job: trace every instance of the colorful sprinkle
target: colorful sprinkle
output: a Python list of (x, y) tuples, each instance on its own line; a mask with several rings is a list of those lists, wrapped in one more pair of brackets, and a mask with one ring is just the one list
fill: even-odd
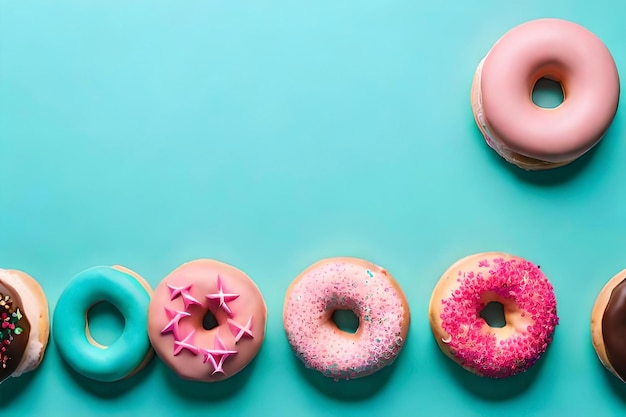
[(17, 325), (23, 316), (22, 315), (19, 308), (13, 309), (13, 302), (10, 296), (0, 293), (0, 345), (2, 345), (0, 352), (0, 365), (4, 370), (7, 366), (7, 363), (11, 358), (4, 353), (9, 345), (14, 341), (15, 337), (23, 333), (23, 329)]
[[(391, 363), (399, 353), (403, 345), (406, 334), (406, 323), (409, 318), (405, 311), (405, 297), (390, 282), (390, 278), (384, 270), (370, 270), (356, 263), (343, 261), (324, 263), (306, 273), (294, 285), (285, 306), (284, 324), (290, 346), (307, 367), (315, 369), (334, 379), (350, 379), (369, 374)], [(344, 335), (332, 321), (332, 313), (337, 309), (352, 310), (359, 319), (358, 332), (353, 336)]]

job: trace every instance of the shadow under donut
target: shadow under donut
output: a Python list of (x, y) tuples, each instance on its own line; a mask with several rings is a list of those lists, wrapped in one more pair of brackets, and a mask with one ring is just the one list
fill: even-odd
[(133, 388), (141, 383), (149, 374), (154, 366), (155, 359), (153, 357), (140, 371), (133, 375), (122, 380), (111, 382), (103, 382), (88, 378), (77, 372), (66, 362), (60, 358), (63, 368), (81, 388), (98, 398), (107, 399), (117, 398), (129, 393)]
[(433, 354), (441, 364), (441, 366), (447, 368), (452, 376), (452, 380), (473, 395), (487, 401), (495, 402), (508, 400), (520, 395), (528, 389), (536, 378), (551, 352), (550, 346), (535, 365), (526, 371), (510, 377), (502, 379), (489, 378), (476, 375), (466, 370), (445, 355), (439, 348), (435, 340), (431, 338), (431, 343)]
[(606, 380), (607, 384), (616, 396), (616, 397), (620, 399), (623, 404), (626, 404), (626, 383), (623, 382), (615, 376), (609, 371), (598, 361), (598, 366), (602, 368), (601, 370)]
[(573, 162), (558, 168), (543, 170), (525, 170), (514, 165), (508, 162), (486, 144), (485, 140), (480, 131), (476, 126), (473, 117), (471, 121), (475, 132), (476, 142), (482, 143), (484, 152), (497, 164), (502, 166), (510, 172), (516, 177), (528, 183), (540, 186), (557, 186), (572, 180), (582, 173), (585, 168), (593, 159), (595, 155), (605, 142), (617, 140), (619, 136), (619, 114), (617, 114), (612, 124), (607, 131), (603, 139), (591, 149)]
[[(332, 378), (324, 376), (321, 372), (306, 367), (302, 361), (294, 354), (291, 355), (294, 365), (297, 370), (305, 380), (322, 394), (335, 399), (350, 402), (356, 402), (370, 399), (386, 385), (395, 369), (402, 364), (405, 355), (401, 352), (393, 363), (368, 376), (349, 380), (342, 380), (336, 381)], [(405, 341), (402, 351), (407, 351), (407, 346)]]
[(594, 358), (599, 371), (602, 372), (605, 379), (606, 384), (609, 388), (622, 403), (622, 404), (626, 405), (626, 383), (623, 382), (609, 371), (609, 370), (605, 368), (598, 358), (592, 346), (591, 350)]
[(19, 377), (13, 378), (14, 377), (8, 379), (3, 382), (0, 389), (2, 393), (1, 399), (10, 399), (10, 401), (0, 401), (0, 410), (8, 406), (9, 405), (20, 401), (20, 397), (26, 392), (26, 388), (36, 376), (38, 369), (27, 373)]
[(256, 366), (257, 358), (255, 358), (244, 368), (236, 374), (229, 378), (218, 382), (210, 382), (193, 381), (181, 378), (163, 362), (159, 361), (159, 365), (169, 389), (178, 396), (188, 401), (199, 402), (216, 402), (228, 400), (245, 386), (253, 373)]

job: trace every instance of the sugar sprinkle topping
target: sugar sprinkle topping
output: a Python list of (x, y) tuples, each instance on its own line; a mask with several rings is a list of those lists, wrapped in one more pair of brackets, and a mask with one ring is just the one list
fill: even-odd
[[(461, 285), (447, 298), (442, 300), (443, 308), (441, 315), (442, 328), (449, 336), (447, 343), (451, 353), (463, 367), (473, 370), (484, 376), (495, 378), (505, 378), (526, 370), (535, 364), (548, 347), (559, 319), (556, 313), (556, 300), (552, 286), (540, 269), (529, 261), (518, 259), (505, 260), (501, 258), (480, 260), (478, 270), (459, 271), (457, 279)], [(530, 323), (525, 328), (504, 339), (496, 337), (479, 314), (486, 304), (484, 294), (491, 294), (503, 301), (516, 303), (522, 315)]]
[[(402, 328), (408, 318), (404, 313), (404, 295), (399, 293), (391, 283), (385, 271), (377, 271), (347, 262), (331, 262), (320, 266), (310, 271), (300, 279), (294, 287), (286, 303), (284, 323), (289, 342), (296, 354), (309, 368), (313, 368), (334, 379), (351, 379), (371, 373), (382, 368), (393, 361), (400, 351), (404, 343)], [(351, 309), (359, 319), (359, 328), (356, 337), (343, 337), (334, 324), (330, 322), (332, 313), (337, 309)]]

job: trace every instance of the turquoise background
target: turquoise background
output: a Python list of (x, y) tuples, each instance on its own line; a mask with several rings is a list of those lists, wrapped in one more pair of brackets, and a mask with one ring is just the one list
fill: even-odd
[[(134, 378), (115, 384), (94, 383), (75, 374), (62, 362), (52, 341), (40, 370), (1, 385), (0, 415), (137, 415), (274, 415), (527, 415), (599, 416), (622, 415), (626, 410), (626, 387), (602, 368), (591, 345), (589, 323), (592, 305), (603, 284), (626, 265), (626, 145), (622, 139), (626, 119), (621, 108), (603, 143), (571, 166), (548, 172), (524, 172), (505, 163), (485, 145), (471, 115), (469, 90), (476, 65), (502, 33), (525, 21), (542, 17), (558, 17), (578, 22), (596, 33), (612, 51), (619, 69), (625, 68), (626, 3), (616, 0), (507, 1), (487, 0), (472, 2), (388, 0), (342, 1), (77, 1), (0, 2), (0, 266), (25, 270), (40, 281), (53, 308), (70, 277), (91, 266), (121, 264), (141, 274), (154, 286), (180, 263), (200, 257), (214, 258), (242, 268), (260, 285), (269, 309), (266, 341), (256, 360), (239, 375), (217, 385), (181, 381), (158, 358)], [(431, 291), (443, 271), (459, 257), (490, 249), (511, 252), (537, 262), (555, 285), (561, 322), (547, 355), (528, 373), (504, 381), (480, 379), (459, 368), (439, 352), (430, 332), (426, 312)], [(337, 383), (305, 370), (289, 349), (282, 327), (282, 304), (286, 288), (299, 272), (320, 258), (344, 255), (366, 258), (387, 268), (401, 284), (410, 302), (412, 320), (408, 341), (396, 364), (369, 378)]]

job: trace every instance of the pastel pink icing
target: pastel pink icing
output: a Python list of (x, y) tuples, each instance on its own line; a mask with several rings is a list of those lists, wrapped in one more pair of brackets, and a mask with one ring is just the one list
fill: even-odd
[[(186, 263), (167, 276), (155, 290), (149, 308), (149, 337), (158, 356), (182, 378), (208, 382), (220, 381), (234, 375), (246, 366), (256, 355), (264, 339), (266, 325), (267, 309), (261, 293), (253, 281), (243, 272), (229, 265), (217, 261), (204, 259)], [(203, 318), (208, 310), (214, 315), (219, 325), (215, 328), (206, 331), (202, 325)]]
[[(402, 291), (386, 270), (367, 261), (351, 258), (333, 258), (320, 261), (307, 269), (293, 282), (287, 294), (284, 307), (284, 326), (290, 346), (308, 368), (312, 368), (335, 380), (356, 378), (368, 375), (392, 363), (400, 352), (406, 339), (410, 317), (406, 299)], [(338, 309), (351, 309), (360, 320), (356, 334), (340, 331), (332, 320), (332, 313)]]
[[(433, 295), (431, 319), (435, 316), (435, 337), (463, 367), (484, 376), (495, 378), (505, 378), (524, 371), (533, 366), (547, 349), (558, 321), (556, 310), (556, 300), (552, 286), (539, 267), (526, 260), (508, 255), (495, 253), (464, 258), (448, 270)], [(479, 314), (490, 301), (498, 301), (504, 305), (506, 324), (504, 328), (491, 328)]]
[[(580, 25), (560, 19), (539, 19), (519, 25), (502, 36), (479, 65), (474, 81), (472, 102), (475, 118), (488, 144), (510, 162), (516, 163), (516, 154), (550, 163), (569, 162), (579, 157), (599, 142), (612, 122), (617, 110), (620, 89), (618, 72), (610, 52), (599, 38)], [(544, 77), (561, 82), (564, 93), (564, 103), (553, 109), (543, 109), (532, 102), (532, 90), (537, 80)]]

